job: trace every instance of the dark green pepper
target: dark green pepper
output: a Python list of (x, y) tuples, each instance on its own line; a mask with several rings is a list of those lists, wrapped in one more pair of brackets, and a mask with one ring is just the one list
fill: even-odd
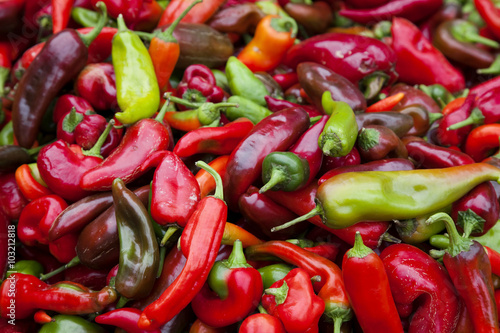
[(153, 287), (158, 269), (159, 263), (159, 250), (152, 222), (146, 209), (138, 197), (131, 191), (126, 188), (122, 180), (117, 178), (113, 182), (112, 189), (120, 246), (119, 269), (116, 276), (115, 285), (116, 290), (124, 297), (131, 299), (140, 299), (148, 296)]
[(255, 124), (259, 122), (263, 119), (272, 114), (270, 110), (263, 106), (262, 106), (247, 98), (240, 96), (233, 95), (226, 101), (229, 103), (234, 103), (238, 104), (238, 107), (229, 107), (225, 109), (225, 114), (228, 119), (232, 121), (237, 119), (243, 117), (247, 118)]
[(69, 315), (57, 315), (51, 318), (54, 320), (50, 322), (43, 325), (38, 333), (65, 333), (69, 332), (88, 333), (104, 333), (107, 331), (99, 325), (90, 322), (81, 317), (77, 316)]
[(283, 279), (293, 268), (293, 266), (286, 264), (280, 263), (278, 264), (274, 264), (265, 266), (258, 269), (258, 270), (261, 275), (263, 281), (263, 285), (264, 289), (268, 288), (277, 281)]
[(262, 180), (265, 184), (258, 192), (263, 193), (268, 190), (275, 190), (292, 191), (298, 188), (305, 183), (306, 183), (309, 178), (309, 163), (292, 152), (272, 152), (265, 157), (262, 164)]
[(20, 260), (15, 263), (13, 267), (6, 271), (6, 278), (8, 278), (11, 274), (15, 273), (19, 273), (32, 275), (38, 277), (42, 274), (43, 274), (43, 269), (44, 271), (42, 264), (34, 260)]
[(240, 60), (233, 56), (230, 56), (228, 60), (225, 68), (229, 86), (232, 94), (246, 98), (262, 106), (266, 106), (267, 104), (263, 96), (270, 95), (264, 83), (256, 77), (252, 71), (244, 64)]
[(318, 143), (324, 154), (328, 156), (339, 157), (346, 156), (353, 148), (357, 138), (358, 132), (358, 127), (355, 115), (352, 109), (347, 103), (333, 100), (330, 91), (324, 91), (322, 98), (322, 105), (326, 114), (331, 114), (318, 140)]

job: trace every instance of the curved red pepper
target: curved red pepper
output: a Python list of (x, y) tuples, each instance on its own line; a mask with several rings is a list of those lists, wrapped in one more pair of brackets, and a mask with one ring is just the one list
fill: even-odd
[[(380, 255), (385, 267), (394, 299), (401, 317), (405, 318), (412, 314), (409, 330), (413, 332), (432, 333), (450, 333), (454, 331), (460, 308), (459, 301), (454, 287), (446, 270), (435, 260), (418, 248), (407, 244), (394, 244), (384, 249)], [(422, 300), (413, 312), (413, 305), (417, 298)]]
[[(111, 27), (104, 27), (94, 41), (91, 42), (88, 49), (88, 55), (87, 64), (92, 63), (97, 63), (102, 62), (109, 58), (111, 54), (112, 42), (113, 37), (118, 32), (117, 28)], [(78, 33), (86, 34), (92, 30), (91, 26), (87, 28), (81, 28), (77, 29)]]
[(456, 110), (446, 114), (441, 120), (437, 129), (436, 134), (436, 138), (438, 142), (442, 145), (449, 146), (460, 146), (464, 143), (467, 137), (472, 128), (472, 124), (455, 130), (448, 129), (450, 126), (461, 121), (465, 120), (471, 113), (473, 109), (475, 101), (475, 95), (469, 94), (463, 104)]
[(8, 220), (18, 220), (21, 213), (28, 201), (24, 196), (21, 191), (16, 181), (15, 174), (13, 173), (8, 173), (0, 175), (0, 211), (6, 216)]
[(52, 0), (51, 4), (52, 6), (52, 26), (53, 34), (55, 34), (66, 28), (69, 21), (74, 0)]
[(149, 332), (154, 333), (158, 333), (162, 332), (158, 329), (152, 330), (148, 330), (140, 329), (137, 325), (140, 315), (142, 311), (138, 309), (132, 308), (120, 308), (101, 314), (95, 318), (96, 323), (107, 325), (115, 326), (121, 328), (125, 330), (129, 333), (145, 333)]
[(451, 92), (457, 92), (465, 88), (465, 79), (461, 72), (454, 68), (446, 58), (424, 37), (419, 29), (411, 22), (403, 18), (394, 17), (391, 29), (392, 37), (392, 47), (397, 57), (396, 70), (400, 77), (400, 80), (409, 84), (422, 84), (429, 85), (437, 83), (442, 85)]
[(323, 113), (319, 112), (316, 108), (310, 105), (302, 105), (290, 102), (282, 99), (278, 99), (268, 95), (264, 96), (265, 101), (266, 99), (267, 106), (270, 111), (275, 112), (283, 110), (287, 108), (296, 107), (302, 107), (308, 114), (310, 118), (323, 115)]
[(496, 123), (494, 124), (488, 124), (477, 127), (470, 132), (466, 139), (464, 149), (465, 153), (469, 155), (477, 162), (481, 161), (487, 158), (495, 149), (499, 147), (500, 129), (500, 124)]

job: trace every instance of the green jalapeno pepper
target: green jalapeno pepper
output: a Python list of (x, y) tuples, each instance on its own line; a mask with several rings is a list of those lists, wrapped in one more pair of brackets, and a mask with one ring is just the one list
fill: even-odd
[(309, 164), (306, 159), (301, 158), (292, 152), (272, 152), (265, 157), (262, 164), (262, 179), (265, 185), (260, 190), (260, 194), (270, 189), (275, 190), (293, 191), (302, 185), (306, 183), (309, 178)]
[(273, 264), (262, 267), (258, 269), (258, 270), (261, 275), (263, 282), (264, 289), (268, 288), (277, 281), (283, 279), (293, 268), (293, 266), (281, 263), (277, 264)]
[(20, 260), (15, 263), (13, 267), (6, 271), (6, 278), (8, 278), (11, 274), (15, 273), (19, 273), (32, 275), (38, 277), (42, 274), (44, 270), (42, 264), (34, 260)]
[(116, 118), (123, 124), (132, 124), (139, 120), (153, 116), (158, 109), (160, 102), (160, 91), (152, 61), (147, 49), (139, 37), (127, 28), (121, 14), (118, 18), (118, 32), (114, 37), (112, 43), (112, 59), (116, 77), (117, 102), (122, 111), (115, 114)]
[(258, 79), (250, 69), (237, 58), (232, 55), (227, 61), (225, 69), (229, 87), (233, 95), (237, 95), (248, 99), (262, 106), (268, 105), (267, 104), (264, 97), (270, 94), (262, 81)]
[(83, 318), (78, 316), (68, 315), (57, 315), (52, 317), (52, 321), (43, 325), (38, 333), (65, 333), (69, 332), (90, 333), (103, 333), (107, 331), (100, 326), (94, 323), (88, 321)]
[(265, 107), (260, 105), (249, 99), (244, 97), (234, 95), (228, 98), (228, 103), (236, 103), (239, 107), (230, 107), (226, 108), (225, 113), (226, 117), (230, 120), (235, 120), (238, 118), (244, 117), (256, 124), (266, 117), (273, 113)]

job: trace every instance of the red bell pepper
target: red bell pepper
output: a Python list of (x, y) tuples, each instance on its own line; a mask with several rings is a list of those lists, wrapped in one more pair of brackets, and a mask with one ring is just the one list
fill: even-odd
[(491, 265), (486, 252), (481, 244), (465, 237), (460, 236), (451, 217), (444, 213), (437, 213), (429, 218), (427, 223), (433, 223), (437, 221), (444, 221), (450, 238), (450, 244), (443, 258), (443, 262), (460, 297), (465, 304), (472, 320), (475, 332), (499, 332), (499, 326), (491, 272)]
[(96, 323), (101, 324), (115, 326), (125, 330), (129, 333), (160, 333), (161, 329), (149, 330), (140, 329), (137, 325), (140, 315), (142, 311), (138, 309), (134, 308), (120, 308), (118, 309), (112, 310), (99, 315), (95, 319)]
[(391, 291), (388, 278), (382, 261), (378, 255), (369, 248), (364, 245), (360, 233), (357, 232), (354, 247), (345, 253), (342, 264), (342, 275), (347, 293), (357, 319), (364, 332), (403, 332), (403, 328)]
[(212, 268), (208, 277), (208, 281), (194, 298), (191, 303), (193, 310), (198, 318), (209, 326), (217, 328), (231, 325), (241, 320), (257, 308), (261, 298), (263, 290), (262, 279), (259, 272), (247, 263), (243, 252), (242, 241), (236, 240), (233, 245), (233, 249), (228, 259), (221, 261), (217, 261)]
[[(187, 257), (186, 263), (180, 274), (175, 280), (162, 294), (159, 298), (145, 308), (140, 316), (138, 324), (139, 328), (148, 329), (158, 328), (170, 320), (191, 302), (196, 295), (202, 288), (216, 259), (217, 254), (223, 234), (227, 216), (227, 207), (222, 198), (222, 181), (216, 171), (207, 169), (216, 179), (217, 185), (215, 195), (203, 198), (199, 203), (196, 210), (191, 216), (181, 236), (181, 250)], [(197, 162), (198, 167), (209, 168), (204, 162)]]
[(394, 17), (391, 29), (392, 37), (392, 47), (397, 57), (396, 70), (399, 75), (400, 80), (410, 84), (422, 84), (429, 85), (437, 83), (442, 85), (451, 92), (457, 92), (465, 88), (465, 79), (461, 72), (452, 66), (446, 58), (424, 37), (419, 29), (411, 22), (403, 18)]
[(8, 220), (18, 220), (21, 213), (28, 201), (24, 196), (21, 191), (16, 181), (15, 174), (13, 173), (6, 173), (1, 175), (0, 176), (0, 211), (6, 216)]
[(464, 151), (469, 155), (477, 162), (479, 162), (485, 159), (493, 153), (494, 149), (499, 148), (500, 128), (500, 124), (496, 123), (492, 124), (488, 124), (477, 127), (470, 132), (467, 137), (465, 142)]
[(325, 304), (323, 300), (315, 294), (312, 285), (310, 275), (303, 269), (299, 268), (295, 268), (288, 273), (284, 278), (272, 284), (271, 287), (265, 290), (265, 294), (262, 298), (262, 305), (266, 311), (280, 319), (287, 332), (293, 333), (312, 332), (317, 331), (318, 323), (325, 309)]
[(60, 119), (70, 113), (74, 106), (76, 113), (83, 114), (89, 112), (93, 112), (94, 110), (91, 104), (85, 99), (81, 97), (69, 94), (64, 94), (58, 98), (55, 104), (53, 112), (53, 120), (55, 124), (59, 123)]
[[(15, 303), (15, 319), (21, 319), (26, 318), (31, 315), (38, 309), (54, 311), (64, 314), (89, 314), (102, 311), (107, 306), (113, 303), (117, 297), (116, 291), (112, 288), (108, 286), (99, 291), (91, 291), (87, 288), (81, 285), (67, 281), (57, 283), (49, 286), (35, 276), (18, 273), (14, 273), (8, 279), (4, 280), (0, 288), (0, 315), (5, 318), (9, 318), (10, 308), (11, 304)], [(9, 292), (13, 287), (16, 293)]]
[(15, 175), (16, 181), (19, 188), (21, 192), (26, 199), (30, 201), (53, 193), (47, 186), (43, 180), (40, 176), (38, 168), (35, 162), (32, 164), (24, 164), (17, 168)]

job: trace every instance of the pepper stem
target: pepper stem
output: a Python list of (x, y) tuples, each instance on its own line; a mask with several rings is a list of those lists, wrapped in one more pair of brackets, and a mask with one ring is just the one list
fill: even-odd
[(166, 243), (167, 243), (170, 238), (179, 228), (178, 226), (169, 226), (164, 236), (161, 241), (160, 246), (163, 247), (164, 247)]
[(443, 115), (442, 113), (436, 113), (430, 112), (428, 113), (429, 119), (429, 124), (433, 124), (436, 120), (440, 119), (444, 116)]
[(216, 121), (220, 120), (220, 108), (229, 107), (239, 107), (239, 103), (223, 103), (225, 102), (215, 104), (210, 102), (204, 102), (198, 109), (198, 119), (202, 125), (209, 125)]
[(224, 261), (225, 266), (226, 266), (231, 269), (236, 268), (246, 268), (251, 267), (247, 262), (244, 253), (242, 243), (239, 239), (238, 239), (234, 241), (232, 251), (229, 257), (225, 260)]
[(194, 163), (197, 166), (211, 174), (215, 181), (216, 185), (215, 193), (214, 193), (213, 197), (223, 200), (223, 185), (221, 177), (216, 170), (211, 167), (206, 163), (202, 161), (198, 161)]
[(471, 233), (482, 233), (484, 229), (485, 219), (484, 219), (469, 208), (467, 211), (459, 211), (458, 214), (457, 225), (463, 229), (464, 233), (463, 237), (469, 237)]
[(129, 301), (129, 299), (123, 296), (121, 296), (116, 305), (116, 307), (117, 309), (122, 308), (126, 305), (125, 304)]
[(72, 107), (69, 113), (64, 118), (62, 124), (62, 129), (67, 132), (72, 133), (75, 129), (78, 124), (82, 121), (84, 117), (81, 113), (77, 113), (75, 107)]
[(0, 97), (4, 97), (5, 95), (5, 84), (7, 81), (10, 71), (8, 68), (4, 67), (0, 67)]
[(281, 225), (271, 228), (271, 232), (274, 232), (282, 230), (292, 226), (298, 223), (309, 219), (317, 215), (323, 215), (324, 211), (320, 205), (318, 205), (309, 212), (291, 221), (285, 223)]
[(172, 98), (171, 93), (166, 93), (165, 92), (164, 97), (166, 100), (166, 101), (161, 108), (159, 112), (155, 118), (155, 120), (161, 123), (162, 123), (169, 106), (171, 99)]
[(163, 41), (169, 43), (177, 43), (177, 39), (173, 36), (173, 33), (175, 29), (180, 22), (195, 5), (202, 2), (202, 0), (195, 0), (174, 20), (166, 30), (158, 34), (157, 37), (161, 39)]
[(388, 75), (379, 71), (377, 71), (362, 79), (360, 83), (359, 82), (360, 89), (363, 93), (364, 97), (369, 100), (377, 96), (387, 81), (388, 81), (389, 77)]
[(40, 280), (45, 281), (69, 268), (76, 266), (79, 264), (80, 264), (80, 259), (77, 257), (79, 256), (75, 256), (71, 261), (64, 265), (46, 274), (41, 274), (40, 276)]
[[(88, 47), (93, 40), (98, 36), (108, 21), (107, 10), (105, 3), (101, 1), (100, 1), (96, 4), (97, 8), (101, 11), (101, 14), (98, 21), (96, 26), (87, 34), (83, 35), (84, 34), (79, 34), (79, 36), (82, 40), (84, 44)], [(123, 17), (122, 20), (123, 22)]]
[(479, 74), (494, 74), (496, 75), (500, 73), (500, 55), (498, 56), (497, 56), (493, 62), (488, 68), (478, 69), (476, 72)]
[(483, 124), (484, 122), (484, 118), (485, 118), (482, 112), (478, 108), (474, 108), (468, 118), (460, 122), (454, 124), (448, 127), (447, 130), (456, 130), (466, 126), (477, 124)]
[(283, 32), (287, 33), (290, 32), (290, 36), (294, 39), (297, 34), (298, 30), (298, 26), (296, 22), (293, 18), (289, 17), (276, 17), (271, 19), (270, 24), (273, 29), (277, 32)]
[(100, 153), (101, 149), (107, 138), (112, 128), (115, 123), (114, 119), (111, 119), (107, 125), (103, 133), (102, 133), (97, 141), (93, 147), (89, 150), (82, 150), (82, 153), (87, 156), (93, 156), (103, 158), (101, 154)]
[(165, 260), (166, 254), (166, 247), (161, 247), (160, 250), (160, 257), (158, 269), (157, 273), (156, 278), (159, 278), (160, 277), (162, 273)]
[(445, 224), (450, 241), (450, 244), (447, 250), (448, 253), (453, 257), (463, 252), (468, 251), (473, 243), (473, 241), (467, 238), (461, 237), (456, 228), (455, 224), (452, 218), (448, 214), (440, 212), (433, 215), (427, 219), (426, 223), (429, 224), (441, 221)]
[(286, 300), (288, 294), (289, 288), (286, 282), (287, 281), (283, 281), (283, 285), (277, 288), (269, 288), (265, 289), (264, 293), (268, 295), (272, 295), (275, 296), (275, 301), (276, 305), (278, 305), (283, 304)]
[(194, 109), (198, 108), (203, 105), (203, 103), (199, 103), (191, 102), (185, 100), (177, 97), (175, 96), (171, 96), (169, 97), (172, 102), (185, 106), (189, 108)]
[(373, 253), (373, 251), (363, 243), (362, 237), (359, 231), (357, 231), (355, 235), (355, 241), (353, 247), (347, 253), (348, 258), (363, 258), (367, 256), (372, 253)]
[(273, 168), (271, 172), (271, 175), (269, 181), (264, 185), (260, 188), (259, 193), (263, 193), (271, 189), (275, 186), (286, 181), (287, 179), (286, 174), (282, 169), (278, 168)]
[(341, 331), (341, 329), (343, 321), (341, 318), (336, 318), (333, 320), (334, 324), (334, 333), (340, 333)]

